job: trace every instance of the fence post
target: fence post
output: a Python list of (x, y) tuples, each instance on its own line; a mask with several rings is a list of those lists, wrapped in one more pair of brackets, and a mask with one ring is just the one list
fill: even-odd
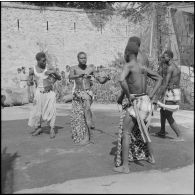
[(76, 23), (74, 21), (74, 32), (76, 32)]
[(47, 32), (48, 30), (48, 20), (47, 22)]
[(17, 19), (18, 31), (19, 29), (19, 19)]

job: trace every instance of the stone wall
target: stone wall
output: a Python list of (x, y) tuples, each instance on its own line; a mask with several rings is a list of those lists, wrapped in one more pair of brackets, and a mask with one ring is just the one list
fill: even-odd
[(36, 6), (26, 5), (14, 2), (1, 2), (1, 25), (2, 47), (1, 60), (3, 77), (16, 73), (16, 68), (23, 66), (28, 67), (32, 66), (36, 63), (35, 58), (36, 53), (43, 50), (48, 53), (51, 64), (60, 68), (60, 70), (65, 69), (65, 65), (73, 65), (77, 64), (77, 53), (80, 51), (85, 51), (88, 55), (88, 63), (90, 64), (107, 66), (117, 57), (118, 53), (123, 53), (125, 45), (129, 37), (133, 35), (141, 36), (143, 34), (143, 30), (147, 25), (150, 29), (150, 23), (145, 21), (144, 25), (136, 25), (131, 23), (126, 19), (120, 15), (119, 15), (97, 11), (91, 11), (53, 7), (42, 9)]

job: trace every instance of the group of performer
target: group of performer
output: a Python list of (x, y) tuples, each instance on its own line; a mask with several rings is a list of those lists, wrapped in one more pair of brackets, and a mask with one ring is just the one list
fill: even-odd
[[(148, 68), (149, 62), (146, 56), (140, 49), (141, 40), (137, 37), (130, 37), (124, 52), (125, 63), (121, 73), (119, 82), (121, 86), (121, 93), (117, 101), (122, 107), (118, 136), (118, 140), (114, 171), (125, 173), (129, 173), (129, 161), (140, 160), (145, 160), (152, 164), (155, 163), (154, 155), (152, 150), (151, 141), (148, 131), (155, 104), (161, 107), (160, 113), (161, 121), (161, 130), (156, 134), (159, 136), (166, 136), (165, 125), (167, 119), (170, 125), (177, 135), (176, 141), (184, 141), (181, 133), (173, 117), (173, 112), (179, 108), (180, 92), (180, 78), (181, 72), (177, 65), (173, 62), (173, 52), (167, 49), (163, 54), (164, 63), (167, 67), (165, 77)], [(91, 131), (95, 128), (91, 108), (93, 101), (93, 95), (92, 88), (94, 79), (103, 84), (110, 80), (110, 75), (100, 76), (95, 66), (91, 65), (87, 65), (87, 54), (84, 52), (79, 52), (77, 56), (78, 60), (78, 65), (72, 66), (70, 72), (69, 79), (74, 81), (74, 87), (73, 91), (71, 123), (72, 131), (72, 139), (75, 144), (84, 145), (91, 143)], [(55, 132), (54, 128), (56, 116), (56, 95), (53, 89), (54, 83), (61, 78), (55, 68), (46, 68), (46, 56), (43, 52), (39, 52), (36, 56), (37, 63), (32, 71), (37, 81), (37, 86), (34, 99), (32, 112), (31, 112), (28, 125), (34, 127), (33, 136), (39, 135), (42, 131), (41, 125), (44, 120), (50, 125), (50, 138), (55, 138)], [(147, 77), (155, 81), (155, 84), (150, 94), (147, 94)]]

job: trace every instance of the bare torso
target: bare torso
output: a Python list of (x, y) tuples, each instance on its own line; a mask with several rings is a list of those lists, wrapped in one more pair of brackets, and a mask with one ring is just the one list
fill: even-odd
[(131, 71), (126, 79), (128, 84), (129, 90), (131, 94), (137, 94), (146, 93), (146, 73), (145, 75), (141, 65), (139, 63), (131, 62), (133, 63), (129, 63), (128, 66), (131, 66)]
[[(82, 78), (76, 78), (75, 81), (75, 89), (84, 90), (92, 89), (91, 88), (92, 83), (91, 80), (91, 76), (87, 77), (89, 78), (85, 78), (81, 77)], [(75, 75), (85, 74), (88, 75), (93, 75), (94, 72), (94, 68), (88, 66), (87, 65), (85, 69), (81, 69), (77, 64), (77, 66), (73, 66), (72, 68), (74, 72)]]
[(172, 70), (172, 74), (168, 84), (168, 88), (175, 89), (173, 88), (178, 88), (180, 87), (180, 83), (181, 71), (177, 65), (172, 62), (170, 66), (172, 67), (170, 67)]

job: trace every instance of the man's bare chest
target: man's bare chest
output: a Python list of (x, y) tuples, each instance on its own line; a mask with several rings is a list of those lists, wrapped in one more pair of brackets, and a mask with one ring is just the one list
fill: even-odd
[(75, 71), (76, 74), (85, 74), (89, 75), (93, 73), (93, 70), (92, 69), (87, 67), (86, 69), (76, 68)]

